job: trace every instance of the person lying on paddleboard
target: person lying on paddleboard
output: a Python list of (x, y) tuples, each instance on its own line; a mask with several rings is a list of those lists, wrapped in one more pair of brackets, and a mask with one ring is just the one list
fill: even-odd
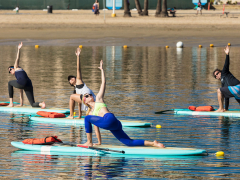
[(12, 107), (14, 106), (13, 101), (13, 93), (14, 95), (13, 87), (20, 89), (20, 104), (16, 106), (23, 106), (23, 89), (32, 107), (38, 107), (45, 108), (46, 106), (44, 102), (40, 103), (39, 102), (35, 102), (34, 97), (33, 88), (32, 83), (27, 74), (20, 66), (19, 68), (20, 54), (20, 50), (22, 46), (22, 41), (18, 46), (17, 58), (16, 59), (14, 66), (9, 66), (8, 70), (10, 71), (8, 72), (15, 76), (17, 80), (13, 80), (8, 82), (8, 86), (10, 102), (8, 106), (8, 107)]
[(111, 132), (119, 141), (128, 146), (153, 146), (161, 148), (162, 148), (166, 147), (164, 145), (156, 141), (156, 140), (152, 142), (144, 140), (134, 140), (132, 139), (123, 131), (121, 122), (117, 119), (116, 118), (113, 113), (110, 112), (107, 107), (103, 100), (105, 92), (106, 84), (105, 76), (103, 68), (103, 62), (101, 59), (99, 68), (101, 71), (101, 77), (102, 81), (100, 89), (96, 97), (96, 102), (92, 95), (92, 94), (87, 93), (82, 97), (83, 103), (89, 107), (89, 108), (86, 114), (88, 115), (85, 118), (85, 128), (87, 136), (87, 142), (83, 145), (88, 146), (93, 146), (92, 139), (92, 124), (96, 125), (94, 126), (98, 140), (98, 143), (95, 145), (101, 145), (101, 136), (100, 132), (99, 127), (108, 130), (112, 131)]
[[(226, 54), (226, 58), (224, 66), (222, 70), (218, 69), (215, 69), (213, 73), (214, 78), (221, 81), (222, 85), (222, 87), (217, 90), (218, 99), (219, 105), (219, 109), (216, 111), (219, 112), (223, 112), (227, 110), (228, 110), (229, 104), (229, 98), (234, 97), (235, 97), (236, 101), (240, 104), (240, 81), (233, 76), (232, 74), (229, 70), (230, 60), (229, 55), (230, 49), (228, 45), (224, 50)], [(223, 103), (223, 98), (225, 98), (225, 108), (224, 110)]]
[(71, 86), (74, 86), (75, 89), (74, 94), (73, 93), (70, 97), (69, 105), (70, 111), (70, 115), (66, 118), (72, 119), (74, 118), (73, 111), (74, 113), (75, 103), (76, 102), (78, 102), (79, 116), (78, 118), (81, 118), (82, 114), (82, 110), (85, 111), (87, 111), (88, 107), (82, 103), (82, 100), (80, 99), (80, 95), (83, 95), (87, 93), (92, 94), (94, 98), (95, 96), (91, 89), (90, 90), (82, 80), (81, 68), (80, 61), (80, 57), (81, 49), (79, 48), (78, 47), (75, 53), (77, 57), (77, 77), (73, 76), (72, 75), (68, 76), (68, 80)]

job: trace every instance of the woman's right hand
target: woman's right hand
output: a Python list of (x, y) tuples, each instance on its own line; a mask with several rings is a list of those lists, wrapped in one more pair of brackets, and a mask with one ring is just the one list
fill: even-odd
[(230, 46), (226, 46), (226, 48), (224, 50), (227, 56), (228, 55), (229, 55), (230, 48), (228, 47)]
[(22, 41), (18, 46), (19, 51), (20, 50), (23, 44), (22, 45)]
[(77, 48), (75, 52), (76, 56), (79, 56), (81, 52), (81, 49), (79, 48)]

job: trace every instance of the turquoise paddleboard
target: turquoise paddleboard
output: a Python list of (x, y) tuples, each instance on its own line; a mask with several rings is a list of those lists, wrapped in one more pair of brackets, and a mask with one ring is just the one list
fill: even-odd
[(240, 117), (240, 109), (232, 109), (228, 111), (223, 112), (207, 111), (192, 111), (188, 109), (173, 109), (174, 113), (174, 114), (179, 115), (195, 115), (212, 116), (219, 116), (236, 117)]
[[(0, 111), (4, 112), (8, 112), (12, 113), (10, 112), (21, 113), (25, 113), (36, 114), (36, 112), (41, 111), (53, 112), (64, 113), (70, 113), (70, 110), (69, 109), (53, 108), (46, 108), (42, 109), (40, 108), (36, 108), (29, 106), (23, 105), (25, 106), (17, 107), (15, 104), (14, 107), (12, 107), (0, 106)], [(1, 103), (9, 103), (7, 102), (0, 102)], [(13, 103), (16, 104), (18, 103)]]
[[(44, 123), (48, 123), (64, 125), (84, 125), (84, 118), (79, 119), (75, 119), (59, 118), (49, 118), (34, 116), (33, 116), (29, 119), (35, 122)], [(152, 126), (152, 123), (141, 121), (124, 120), (120, 120), (122, 124), (122, 126), (129, 127), (148, 127)]]
[[(30, 151), (35, 151), (47, 153), (55, 152), (62, 153), (76, 153), (99, 154), (99, 155), (108, 153), (115, 154), (129, 155), (142, 156), (183, 156), (202, 155), (206, 155), (207, 153), (206, 151), (202, 149), (187, 148), (165, 147), (167, 148), (146, 147), (139, 146), (135, 147), (121, 146), (104, 145), (98, 146), (93, 146), (96, 148), (103, 148), (111, 150), (115, 150), (113, 151), (108, 151), (93, 149), (80, 147), (76, 147), (60, 145), (51, 145), (53, 146), (45, 145), (34, 145), (24, 144), (21, 142), (11, 142), (12, 145), (17, 148)], [(122, 151), (126, 152), (124, 154), (116, 151)]]

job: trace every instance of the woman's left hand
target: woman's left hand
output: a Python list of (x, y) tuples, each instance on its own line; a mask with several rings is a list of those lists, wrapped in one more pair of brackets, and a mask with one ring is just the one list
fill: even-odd
[(101, 143), (94, 143), (93, 146), (101, 145)]
[(101, 59), (100, 63), (100, 67), (98, 67), (101, 71), (103, 68), (103, 61)]

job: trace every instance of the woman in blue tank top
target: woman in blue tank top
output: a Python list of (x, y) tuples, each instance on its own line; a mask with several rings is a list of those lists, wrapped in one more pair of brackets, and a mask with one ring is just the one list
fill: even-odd
[(85, 126), (87, 137), (87, 142), (83, 145), (88, 146), (93, 146), (92, 137), (92, 124), (96, 125), (94, 126), (96, 133), (98, 141), (97, 145), (101, 145), (101, 137), (99, 129), (99, 127), (108, 130), (110, 130), (112, 133), (119, 141), (128, 146), (152, 146), (162, 148), (166, 147), (164, 145), (156, 141), (136, 140), (131, 139), (122, 129), (122, 125), (120, 121), (109, 111), (103, 99), (104, 98), (106, 83), (105, 76), (103, 68), (103, 62), (101, 59), (99, 68), (101, 71), (101, 75), (102, 81), (100, 89), (96, 97), (96, 102), (94, 99), (91, 94), (85, 94), (82, 98), (83, 103), (87, 105), (89, 107), (87, 112), (87, 116), (85, 118)]
[(45, 106), (46, 106), (44, 102), (40, 103), (39, 102), (35, 102), (34, 98), (33, 89), (32, 83), (27, 74), (23, 69), (19, 67), (20, 55), (20, 50), (22, 46), (22, 41), (18, 46), (17, 58), (16, 59), (14, 66), (10, 66), (8, 69), (10, 74), (15, 75), (15, 76), (17, 80), (13, 80), (8, 82), (8, 86), (10, 102), (8, 106), (8, 107), (12, 107), (14, 106), (13, 101), (13, 93), (14, 95), (13, 87), (20, 89), (20, 104), (16, 106), (23, 106), (23, 89), (32, 107), (38, 107), (45, 108)]

